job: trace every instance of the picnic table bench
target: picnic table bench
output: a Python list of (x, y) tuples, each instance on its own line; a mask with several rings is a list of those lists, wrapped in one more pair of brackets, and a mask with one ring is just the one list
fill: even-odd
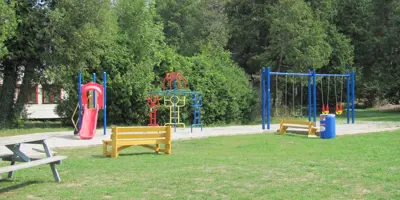
[[(67, 156), (53, 156), (46, 142), (47, 136), (38, 136), (20, 137), (18, 136), (16, 137), (0, 138), (0, 146), (5, 146), (13, 153), (0, 155), (1, 161), (10, 161), (12, 165), (0, 167), (0, 174), (8, 172), (8, 178), (13, 178), (15, 171), (18, 170), (46, 164), (49, 164), (56, 182), (60, 182), (60, 177), (58, 172), (56, 168), (56, 164), (61, 164), (61, 161), (67, 158)], [(22, 144), (40, 144), (43, 146), (45, 157), (35, 154), (27, 155), (26, 153), (22, 152), (21, 148)]]

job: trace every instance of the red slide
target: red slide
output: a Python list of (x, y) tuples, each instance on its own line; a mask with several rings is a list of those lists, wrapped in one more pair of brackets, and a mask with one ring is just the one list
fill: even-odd
[(81, 139), (92, 139), (94, 136), (96, 132), (97, 123), (98, 113), (98, 109), (94, 108), (95, 109), (88, 109), (85, 105), (84, 108), (84, 112), (82, 120), (81, 129), (80, 127), (79, 135)]

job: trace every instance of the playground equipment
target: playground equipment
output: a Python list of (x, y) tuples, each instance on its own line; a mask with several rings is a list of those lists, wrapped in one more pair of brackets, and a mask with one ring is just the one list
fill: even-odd
[[(154, 91), (148, 92), (149, 95), (158, 97), (162, 96), (164, 101), (165, 106), (169, 106), (169, 122), (164, 125), (174, 126), (174, 133), (178, 124), (185, 127), (185, 124), (180, 121), (180, 114), (181, 108), (186, 105), (186, 96), (189, 95), (191, 96), (194, 110), (194, 120), (191, 126), (191, 131), (193, 131), (193, 127), (200, 126), (202, 131), (203, 126), (201, 123), (201, 116), (200, 112), (201, 110), (202, 102), (201, 93), (187, 89), (187, 79), (179, 72), (168, 72), (163, 80), (162, 91)], [(156, 117), (157, 113), (154, 111), (154, 107), (151, 102), (154, 102), (154, 105), (157, 105), (156, 101), (151, 100), (149, 105), (150, 107), (150, 122), (149, 126), (157, 126)], [(148, 97), (148, 103), (150, 98)]]
[(149, 122), (148, 126), (158, 126), (157, 121), (157, 108), (160, 104), (160, 97), (157, 95), (152, 95), (147, 97), (147, 103), (150, 108), (149, 114), (150, 124)]
[[(104, 135), (106, 135), (106, 129), (107, 125), (106, 120), (106, 71), (103, 74), (103, 86), (97, 83), (96, 82), (96, 74), (93, 74), (93, 81), (86, 84), (82, 85), (82, 73), (78, 73), (78, 104), (75, 110), (71, 119), (74, 125), (75, 129), (75, 133), (79, 135), (81, 139), (92, 139), (96, 132), (98, 113), (99, 109), (103, 109), (104, 113), (104, 119), (103, 123), (104, 131)], [(74, 122), (74, 117), (78, 109), (78, 116), (77, 123)], [(89, 96), (86, 94), (89, 93)]]
[[(148, 127), (113, 127), (112, 130), (111, 140), (103, 140), (103, 154), (106, 156), (110, 156), (113, 158), (117, 158), (120, 152), (125, 149), (132, 146), (140, 146), (154, 150), (156, 153), (163, 152), (166, 154), (171, 154), (172, 149), (171, 136), (171, 126), (152, 126)], [(164, 144), (164, 149), (159, 148), (161, 144)], [(111, 151), (108, 150), (108, 146), (111, 146)], [(150, 146), (153, 144), (154, 146)]]
[[(316, 127), (317, 111), (317, 77), (342, 77), (342, 81), (346, 77), (347, 91), (347, 123), (350, 123), (350, 113), (352, 118), (352, 124), (355, 120), (354, 110), (355, 106), (354, 102), (355, 98), (355, 76), (354, 72), (343, 74), (318, 74), (313, 70), (309, 70), (308, 73), (293, 73), (275, 72), (271, 72), (269, 67), (266, 69), (262, 68), (261, 84), (262, 92), (262, 129), (265, 129), (265, 124), (267, 124), (267, 129), (270, 129), (271, 113), (271, 75), (281, 76), (285, 76), (287, 81), (287, 76), (299, 77), (307, 77), (308, 93), (308, 120), (309, 122), (313, 121)], [(325, 113), (328, 111), (329, 114), (329, 99), (328, 99), (326, 106), (324, 101), (321, 106), (324, 107), (321, 111)], [(343, 112), (342, 105), (336, 101), (336, 112), (341, 114)], [(285, 94), (286, 96), (285, 101), (287, 101), (287, 90)], [(351, 108), (350, 105), (350, 99), (351, 101)], [(351, 87), (349, 86), (351, 81)], [(321, 92), (323, 89), (321, 86)], [(336, 81), (335, 83), (335, 88), (336, 86)], [(335, 94), (336, 92), (336, 87), (335, 89)], [(342, 99), (340, 103), (342, 103)], [(323, 100), (323, 93), (322, 98)], [(328, 93), (329, 96), (329, 90)]]
[(280, 134), (286, 134), (286, 130), (289, 128), (304, 129), (308, 130), (307, 131), (308, 137), (313, 138), (317, 137), (316, 134), (316, 133), (319, 129), (315, 127), (314, 126), (314, 122), (306, 122), (290, 120), (281, 120), (280, 123), (280, 128), (279, 130)]
[(165, 124), (165, 126), (170, 125), (181, 125), (185, 128), (185, 124), (180, 121), (180, 108), (184, 107), (186, 104), (186, 96), (164, 96), (164, 104), (169, 107), (169, 122)]

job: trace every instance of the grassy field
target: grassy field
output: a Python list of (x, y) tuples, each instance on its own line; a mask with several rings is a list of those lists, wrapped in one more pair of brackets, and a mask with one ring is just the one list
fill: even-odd
[[(390, 122), (400, 122), (400, 112), (398, 111), (381, 111), (374, 109), (356, 109), (355, 112), (355, 121), (369, 121)], [(341, 115), (337, 115), (337, 122), (340, 123), (347, 123), (347, 113), (345, 112)], [(276, 124), (280, 122), (281, 117), (272, 117), (271, 122), (272, 124)], [(301, 120), (306, 121), (308, 120), (307, 115), (306, 117), (294, 118), (287, 118), (285, 119)], [(255, 124), (259, 124), (261, 123), (261, 119), (259, 119)], [(318, 112), (317, 117), (317, 121), (319, 121), (319, 113)], [(351, 114), (350, 116), (350, 122), (351, 120)]]
[(149, 199), (343, 199), (400, 199), (400, 131), (360, 135), (343, 136), (333, 140), (309, 139), (303, 136), (287, 135), (283, 136), (271, 134), (224, 137), (219, 137), (197, 140), (174, 142), (172, 155), (155, 155), (140, 147), (130, 148), (117, 159), (106, 158), (102, 156), (101, 146), (82, 149), (58, 150), (59, 154), (70, 156), (58, 168), (62, 179), (62, 183), (54, 183), (49, 166), (44, 166), (18, 171), (14, 181), (6, 180), (0, 181), (0, 199)]
[(43, 121), (45, 122), (39, 121), (28, 121), (24, 123), (23, 128), (9, 129), (0, 129), (0, 137), (7, 136), (20, 135), (36, 133), (54, 132), (63, 131), (69, 131), (73, 132), (73, 127), (63, 127), (60, 122), (56, 121), (50, 122), (52, 121)]

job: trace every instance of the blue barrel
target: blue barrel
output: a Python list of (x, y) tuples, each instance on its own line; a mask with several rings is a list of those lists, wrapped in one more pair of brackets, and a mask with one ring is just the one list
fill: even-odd
[(336, 136), (336, 115), (332, 114), (321, 114), (320, 117), (320, 138), (324, 139), (328, 139), (335, 138)]

